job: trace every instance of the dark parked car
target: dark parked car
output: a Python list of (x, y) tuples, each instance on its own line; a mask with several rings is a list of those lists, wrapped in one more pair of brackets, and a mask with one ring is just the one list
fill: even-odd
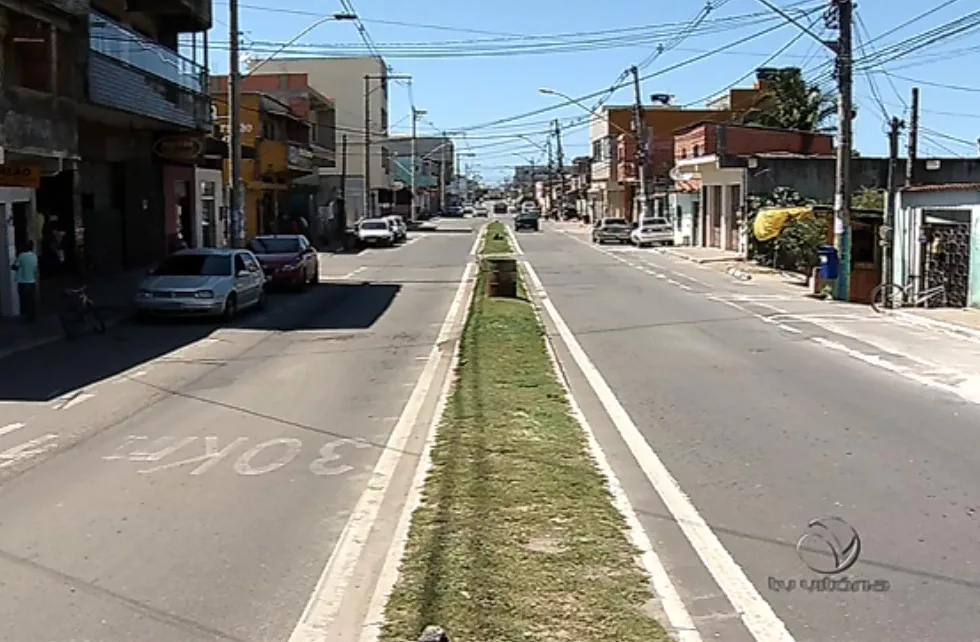
[(534, 231), (540, 231), (540, 217), (538, 211), (528, 211), (517, 214), (514, 219), (514, 227), (515, 231), (529, 230)]
[(270, 284), (274, 286), (282, 286), (299, 289), (307, 285), (317, 283), (319, 278), (319, 261), (317, 253), (304, 235), (270, 235), (256, 237), (249, 242), (248, 248), (257, 257)]

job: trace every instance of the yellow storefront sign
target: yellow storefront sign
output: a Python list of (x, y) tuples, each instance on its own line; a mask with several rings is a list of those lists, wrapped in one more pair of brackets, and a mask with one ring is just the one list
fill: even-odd
[(809, 206), (766, 208), (760, 209), (754, 220), (753, 227), (753, 234), (758, 241), (766, 241), (778, 237), (786, 222), (792, 219), (803, 218), (809, 218), (813, 216), (813, 208)]
[(36, 189), (40, 187), (41, 177), (41, 171), (39, 166), (18, 164), (0, 164), (0, 186), (5, 187), (19, 187)]

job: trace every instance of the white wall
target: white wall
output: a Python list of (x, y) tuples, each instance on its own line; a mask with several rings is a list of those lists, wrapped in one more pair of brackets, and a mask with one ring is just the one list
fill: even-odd
[(214, 236), (217, 248), (227, 246), (226, 232), (227, 222), (227, 214), (224, 210), (224, 193), (221, 170), (196, 168), (194, 184), (195, 201), (194, 210), (194, 236), (199, 246), (204, 246), (204, 200), (204, 183), (210, 182), (215, 184), (215, 191), (213, 199), (215, 204), (215, 226)]
[[(337, 130), (336, 135), (337, 162), (335, 168), (324, 168), (320, 170), (323, 175), (339, 175), (341, 171), (341, 140), (343, 135), (347, 135), (348, 145), (347, 176), (365, 176), (364, 152), (365, 75), (380, 76), (387, 73), (383, 60), (371, 57), (353, 58), (305, 58), (274, 60), (263, 64), (263, 73), (307, 73), (310, 87), (333, 100), (335, 105)], [(387, 136), (391, 118), (389, 113), (387, 123), (382, 115), (388, 111), (388, 82), (371, 79), (370, 84), (371, 91), (369, 95), (371, 131), (371, 189), (391, 189), (392, 175), (384, 172), (382, 160), (384, 149), (383, 141)], [(348, 204), (353, 200), (353, 194), (348, 194)]]

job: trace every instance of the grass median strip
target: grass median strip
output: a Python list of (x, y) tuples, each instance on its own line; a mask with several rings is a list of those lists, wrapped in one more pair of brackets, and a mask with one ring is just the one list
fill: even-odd
[[(530, 304), (524, 299), (489, 298), (484, 295), (485, 275), (481, 274), (462, 338), (457, 380), (439, 429), (421, 505), (415, 513), (399, 577), (387, 607), (382, 639), (387, 642), (415, 640), (426, 625), (440, 625), (453, 641), (506, 642), (548, 640), (656, 642), (669, 639), (648, 608), (651, 597), (648, 580), (636, 562), (636, 552), (626, 538), (624, 520), (613, 506), (605, 481), (590, 458), (580, 426), (570, 412), (564, 389), (553, 373), (541, 327)], [(483, 253), (509, 253), (512, 249), (501, 224), (490, 224), (483, 245)]]
[(481, 247), (480, 253), (484, 255), (497, 254), (507, 254), (513, 252), (504, 224), (498, 221), (492, 221), (486, 228)]

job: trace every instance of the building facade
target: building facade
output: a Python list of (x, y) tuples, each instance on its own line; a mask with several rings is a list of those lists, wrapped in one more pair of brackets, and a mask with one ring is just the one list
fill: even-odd
[[(263, 73), (272, 75), (296, 73), (307, 74), (308, 87), (334, 101), (337, 160), (334, 167), (319, 168), (320, 175), (336, 177), (337, 187), (341, 191), (340, 181), (343, 174), (346, 209), (349, 220), (355, 221), (371, 212), (378, 212), (379, 194), (392, 188), (393, 177), (387, 142), (389, 128), (388, 105), (388, 70), (383, 60), (376, 57), (322, 57), (318, 58), (294, 58), (261, 62)], [(370, 140), (365, 140), (365, 124)], [(342, 153), (346, 136), (346, 156)]]
[[(210, 117), (204, 66), (177, 53), (178, 34), (203, 32), (211, 27), (211, 0), (129, 0), (38, 0), (30, 3), (6, 0), (0, 2), (0, 35), (4, 73), (0, 97), (0, 206), (3, 232), (2, 253), (7, 256), (26, 240), (35, 242), (42, 264), (42, 284), (82, 272), (92, 275), (107, 274), (151, 263), (166, 254), (168, 236), (191, 235), (198, 186), (193, 177)], [(14, 314), (16, 302), (3, 292), (0, 307), (4, 314)]]
[[(241, 115), (242, 174), (245, 194), (245, 238), (252, 238), (261, 234), (284, 233), (292, 231), (294, 182), (317, 174), (311, 143), (310, 121), (293, 111), (289, 104), (266, 93), (255, 91), (241, 91)], [(225, 93), (219, 92), (214, 95), (214, 104), (217, 120), (228, 122), (228, 101)], [(225, 182), (229, 182), (230, 162), (225, 160), (223, 172)]]
[[(306, 219), (310, 225), (309, 236), (315, 242), (328, 242), (346, 228), (342, 207), (334, 208), (335, 201), (343, 196), (340, 189), (340, 176), (332, 173), (337, 167), (336, 107), (333, 100), (309, 86), (308, 74), (303, 73), (257, 73), (244, 76), (241, 83), (242, 91), (266, 94), (288, 107), (291, 114), (309, 123), (308, 153), (313, 166), (317, 171), (297, 178), (292, 182), (288, 202), (282, 214)], [(214, 103), (227, 102), (228, 76), (212, 76), (210, 82)]]
[[(632, 133), (633, 106), (618, 106), (605, 106), (590, 119), (590, 137), (592, 165), (591, 174), (590, 209), (594, 216), (632, 219), (638, 209), (636, 202), (639, 191), (637, 182), (638, 168), (632, 164), (635, 141)], [(725, 96), (708, 104), (702, 109), (689, 109), (669, 105), (645, 106), (643, 110), (649, 154), (647, 173), (652, 191), (667, 194), (672, 184), (669, 174), (674, 158), (674, 135), (677, 130), (702, 121), (725, 122), (732, 121), (747, 111), (759, 101), (765, 86), (765, 80), (760, 78), (752, 89), (731, 89)]]
[[(415, 138), (415, 179), (417, 190), (416, 204), (419, 210), (433, 213), (443, 210), (447, 205), (441, 201), (446, 191), (450, 189), (455, 171), (455, 148), (452, 139), (447, 137), (420, 136)], [(413, 145), (411, 136), (390, 136), (387, 143), (393, 169), (396, 186), (407, 189), (411, 186)]]

